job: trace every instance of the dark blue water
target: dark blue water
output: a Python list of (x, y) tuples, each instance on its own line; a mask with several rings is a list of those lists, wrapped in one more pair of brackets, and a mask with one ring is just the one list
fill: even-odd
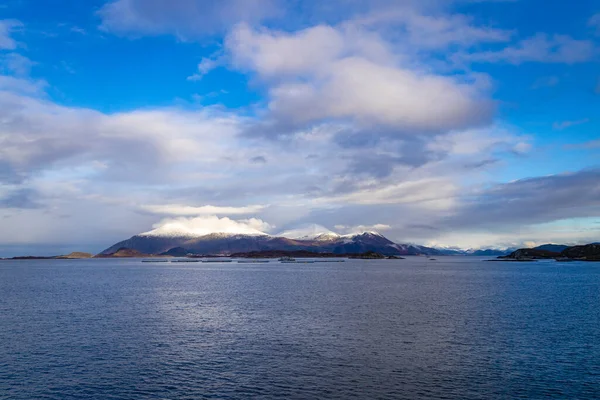
[(338, 264), (143, 264), (133, 260), (43, 261), (0, 262), (0, 399), (133, 399), (264, 398), (455, 399), (530, 398), (600, 399), (600, 263), (487, 263), (471, 258), (441, 258), (434, 262), (419, 258), (405, 260), (355, 261)]

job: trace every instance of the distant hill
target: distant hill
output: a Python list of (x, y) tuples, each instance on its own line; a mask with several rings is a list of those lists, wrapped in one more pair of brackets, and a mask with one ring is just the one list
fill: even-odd
[[(590, 261), (600, 261), (600, 244), (596, 243), (586, 245), (576, 246), (571, 247), (560, 245), (554, 245), (552, 244), (540, 246), (533, 248), (520, 249), (507, 256), (499, 257), (508, 259), (521, 260), (550, 259), (566, 259)], [(562, 250), (560, 251), (553, 251), (547, 249)]]
[[(439, 251), (439, 255), (445, 255), (468, 256), (501, 256), (508, 255), (517, 249), (485, 249), (471, 250), (467, 250), (456, 248), (436, 248), (435, 250)], [(430, 255), (434, 255), (431, 252)]]
[(562, 257), (577, 259), (582, 259), (590, 261), (600, 261), (600, 244), (596, 243), (586, 245), (570, 247), (564, 250), (561, 254)]
[(8, 259), (15, 260), (36, 260), (59, 259), (82, 259), (91, 258), (93, 254), (82, 252), (73, 252), (67, 255), (51, 256), (17, 256)]
[(533, 249), (542, 250), (544, 250), (559, 253), (570, 247), (566, 245), (550, 244), (543, 244), (545, 245), (538, 246)]
[(495, 249), (481, 249), (479, 250), (474, 251), (469, 255), (476, 256), (504, 256), (509, 254), (515, 250), (513, 249), (507, 249), (503, 250)]

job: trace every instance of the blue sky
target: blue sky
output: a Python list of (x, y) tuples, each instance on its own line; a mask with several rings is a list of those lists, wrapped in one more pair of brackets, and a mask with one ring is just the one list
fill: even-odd
[(338, 0), (325, 3), (314, 0), (179, 0), (51, 1), (7, 0), (0, 9), (0, 213), (0, 250), (5, 254), (72, 249), (98, 251), (132, 234), (173, 223), (204, 230), (254, 229), (273, 234), (314, 224), (342, 233), (375, 228), (397, 242), (466, 247), (509, 246), (546, 242), (576, 243), (600, 240), (600, 141), (598, 111), (600, 104), (600, 1), (482, 0)]

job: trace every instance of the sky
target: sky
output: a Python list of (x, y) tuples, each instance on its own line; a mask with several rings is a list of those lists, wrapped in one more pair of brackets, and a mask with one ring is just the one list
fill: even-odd
[(196, 0), (52, 0), (4, 0), (0, 12), (0, 255), (51, 254), (77, 250), (97, 252), (137, 233), (172, 225), (196, 231), (230, 231), (277, 233), (318, 226), (343, 234), (372, 229), (399, 243), (468, 248), (509, 247), (551, 242), (573, 244), (600, 241), (600, 1), (520, 0)]

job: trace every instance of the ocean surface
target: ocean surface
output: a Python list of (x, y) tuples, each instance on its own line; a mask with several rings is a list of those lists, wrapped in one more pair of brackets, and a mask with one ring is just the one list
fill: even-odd
[(292, 264), (145, 264), (135, 260), (82, 260), (0, 261), (0, 399), (239, 399), (256, 398), (315, 399), (319, 398), (356, 399), (600, 399), (600, 263), (521, 263), (489, 262), (467, 257), (437, 257), (437, 262), (415, 256), (404, 260), (354, 260), (343, 263)]

